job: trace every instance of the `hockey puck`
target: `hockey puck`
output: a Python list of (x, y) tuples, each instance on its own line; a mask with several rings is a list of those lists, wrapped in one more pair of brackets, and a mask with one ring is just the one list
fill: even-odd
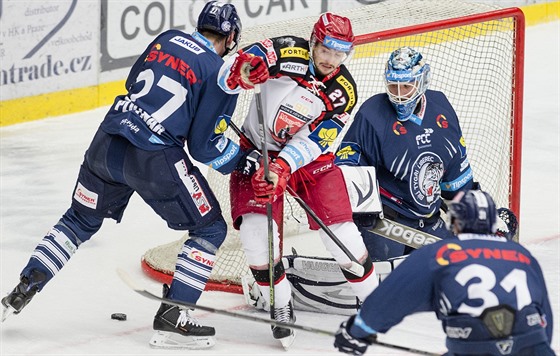
[(116, 320), (122, 321), (126, 321), (127, 319), (127, 315), (123, 313), (114, 313), (112, 314), (111, 315), (111, 319)]

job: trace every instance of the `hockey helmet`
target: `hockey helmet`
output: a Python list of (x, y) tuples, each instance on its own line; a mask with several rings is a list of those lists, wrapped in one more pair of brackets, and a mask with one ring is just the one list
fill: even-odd
[(449, 206), (449, 210), (451, 218), (451, 225), (456, 224), (460, 233), (494, 234), (497, 229), (497, 212), (495, 204), (493, 200), (489, 194), (480, 190), (470, 190), (465, 193), (463, 192), (458, 193)]
[(206, 30), (222, 35), (229, 36), (233, 31), (234, 37), (230, 46), (227, 47), (224, 56), (230, 52), (235, 50), (239, 43), (241, 34), (242, 26), (241, 21), (233, 4), (228, 4), (215, 1), (209, 1), (204, 7), (199, 15), (197, 23), (197, 31)]
[(406, 121), (414, 111), (420, 97), (425, 93), (430, 82), (430, 66), (424, 62), (421, 54), (415, 50), (409, 47), (402, 47), (392, 52), (387, 63), (384, 77), (387, 94), (397, 113), (399, 120)]
[(313, 48), (319, 43), (325, 47), (337, 51), (341, 56), (341, 63), (349, 58), (354, 48), (354, 36), (350, 19), (328, 12), (322, 14), (318, 20), (314, 25), (310, 40), (310, 50), (313, 51)]

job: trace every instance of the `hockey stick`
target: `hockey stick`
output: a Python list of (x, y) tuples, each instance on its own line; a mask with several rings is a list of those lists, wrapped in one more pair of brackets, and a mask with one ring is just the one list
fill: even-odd
[[(227, 310), (214, 308), (193, 303), (178, 301), (158, 296), (142, 287), (138, 286), (132, 278), (123, 270), (118, 267), (117, 273), (124, 283), (134, 291), (139, 294), (149, 299), (163, 303), (184, 308), (197, 309), (212, 313), (266, 324), (276, 326), (298, 330), (306, 331), (312, 333), (334, 337), (335, 333), (326, 330), (302, 325), (282, 322), (271, 319), (266, 319), (246, 314), (231, 312)], [(422, 355), (439, 356), (440, 354), (415, 349), (386, 343), (379, 341), (373, 342), (377, 345), (385, 347), (414, 353)]]
[[(347, 248), (340, 241), (337, 237), (314, 212), (299, 196), (288, 184), (287, 190), (290, 194), (321, 228), (331, 239), (346, 255), (351, 261), (351, 266), (345, 269), (361, 278), (364, 274), (364, 268)], [(234, 122), (230, 122), (230, 126), (239, 137), (252, 144), (254, 149), (257, 149), (253, 144), (237, 126)], [(268, 161), (268, 157), (263, 157), (263, 161)]]
[(287, 190), (292, 196), (300, 205), (313, 219), (321, 228), (331, 239), (347, 256), (351, 260), (352, 264), (351, 266), (345, 269), (358, 276), (358, 277), (362, 277), (364, 274), (364, 268), (347, 248), (340, 241), (336, 236), (324, 223), (314, 212), (297, 194), (290, 186), (287, 186)]
[[(269, 261), (269, 277), (270, 315), (271, 319), (275, 319), (275, 286), (274, 263), (274, 241), (273, 226), (272, 205), (271, 201), (266, 203), (267, 217)], [(263, 111), (260, 85), (259, 83), (254, 86), (257, 114), (259, 123), (260, 137), (263, 159), (264, 177), (267, 182), (271, 182), (270, 178), (269, 163), (268, 150), (266, 140), (267, 129)]]

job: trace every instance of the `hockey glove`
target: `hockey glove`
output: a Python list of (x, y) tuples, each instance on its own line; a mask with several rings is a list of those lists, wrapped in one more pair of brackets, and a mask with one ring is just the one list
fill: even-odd
[(232, 89), (235, 89), (238, 85), (245, 89), (253, 89), (255, 84), (260, 84), (265, 82), (269, 77), (268, 66), (261, 57), (239, 51), (238, 55), (233, 64), (230, 71), (230, 75), (227, 81), (227, 86)]
[(269, 174), (270, 182), (265, 179), (264, 167), (260, 167), (256, 172), (252, 179), (252, 184), (255, 194), (255, 199), (259, 204), (271, 203), (275, 202), (284, 192), (291, 174), (291, 170), (288, 164), (283, 159), (279, 158), (269, 164)]
[(367, 347), (374, 343), (377, 339), (377, 334), (371, 334), (364, 338), (359, 338), (352, 335), (350, 331), (353, 325), (356, 315), (352, 316), (346, 321), (341, 324), (338, 330), (335, 335), (334, 347), (338, 349), (341, 352), (353, 355), (361, 355), (365, 353), (367, 349)]
[(246, 154), (243, 159), (241, 159), (236, 169), (241, 172), (245, 175), (253, 175), (262, 165), (262, 154), (257, 150), (254, 149), (244, 153)]

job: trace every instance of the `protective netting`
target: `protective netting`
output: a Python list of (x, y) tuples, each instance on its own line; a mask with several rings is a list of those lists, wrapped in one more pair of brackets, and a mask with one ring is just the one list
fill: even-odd
[[(514, 124), (520, 124), (521, 116), (515, 109), (515, 90), (521, 90), (523, 84), (516, 82), (516, 56), (522, 55), (522, 50), (516, 47), (516, 38), (523, 29), (519, 26), (516, 13), (505, 16), (494, 7), (456, 1), (389, 1), (346, 11), (339, 13), (350, 18), (359, 44), (347, 65), (357, 83), (359, 99), (354, 114), (363, 101), (375, 94), (384, 92), (383, 71), (388, 56), (394, 49), (407, 45), (420, 51), (433, 70), (430, 89), (443, 91), (456, 109), (462, 128), (475, 178), (494, 198), (498, 206), (511, 207), (511, 201), (519, 198), (519, 187), (512, 186), (512, 172), (518, 170), (513, 152), (520, 143), (513, 140)], [(210, 170), (208, 178), (221, 203), (229, 229), (228, 237), (219, 252), (211, 278), (215, 281), (239, 284), (241, 276), (249, 273), (237, 232), (232, 228), (230, 215), (228, 177)], [(266, 38), (289, 34), (308, 38), (317, 16), (244, 29), (241, 46)], [(176, 257), (184, 239), (149, 250), (143, 258), (154, 269), (172, 274)], [(285, 211), (284, 236), (293, 235), (307, 230), (305, 213), (294, 200), (288, 199)], [(248, 108), (253, 92), (240, 94), (233, 120), (240, 127)], [(229, 132), (231, 139), (237, 139), (234, 133)], [(458, 17), (466, 17), (459, 22)]]

